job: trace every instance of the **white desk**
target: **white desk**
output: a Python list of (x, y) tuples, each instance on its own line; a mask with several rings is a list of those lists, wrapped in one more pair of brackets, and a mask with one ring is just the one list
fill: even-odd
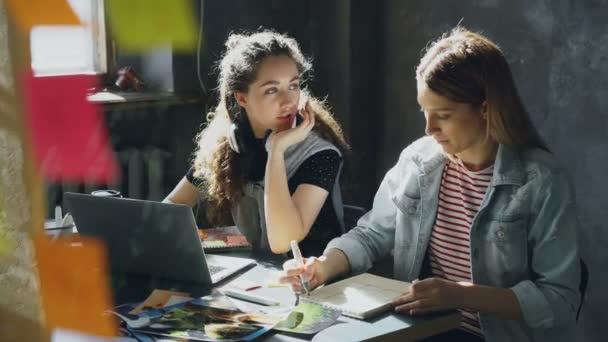
[[(422, 316), (410, 316), (389, 312), (367, 321), (341, 316), (335, 325), (315, 335), (299, 335), (280, 332), (271, 332), (262, 337), (261, 341), (366, 341), (407, 341), (416, 340), (432, 336), (456, 328), (460, 325), (460, 314), (456, 312)], [(271, 277), (271, 272), (277, 271), (277, 267), (271, 263), (263, 263), (227, 281), (222, 286), (238, 279), (246, 279), (259, 283), (266, 279)], [(296, 296), (286, 287), (275, 287), (273, 288), (262, 288), (254, 290), (252, 292), (277, 299), (284, 305), (293, 305)]]

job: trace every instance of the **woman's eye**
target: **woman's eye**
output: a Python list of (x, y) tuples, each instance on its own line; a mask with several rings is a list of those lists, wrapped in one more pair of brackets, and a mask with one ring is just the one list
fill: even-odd
[(299, 90), (300, 88), (300, 84), (298, 83), (292, 83), (294, 84), (290, 84), (289, 89), (290, 90)]
[(277, 92), (277, 88), (273, 87), (269, 88), (263, 93), (266, 94), (273, 94)]
[(449, 119), (450, 115), (448, 114), (439, 114), (437, 117), (441, 120), (445, 120)]

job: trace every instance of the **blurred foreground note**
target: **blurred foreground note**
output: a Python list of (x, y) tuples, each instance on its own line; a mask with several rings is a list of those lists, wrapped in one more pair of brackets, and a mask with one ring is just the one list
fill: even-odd
[(105, 248), (101, 242), (93, 240), (83, 240), (82, 244), (74, 245), (70, 239), (58, 239), (51, 241), (41, 233), (34, 238), (35, 253), (39, 270), (41, 296), (46, 319), (47, 328), (51, 331), (57, 328), (69, 329), (99, 336), (117, 336), (117, 323), (112, 316), (103, 315), (104, 311), (112, 307), (109, 285), (107, 261)]
[(15, 247), (15, 243), (8, 236), (4, 230), (0, 226), (0, 258), (4, 257), (4, 256), (9, 254), (13, 251)]
[[(0, 260), (6, 255), (12, 253), (16, 246), (15, 242), (9, 235), (7, 230), (8, 230), (7, 222), (6, 217), (7, 219), (6, 213), (0, 202)], [(0, 198), (2, 197), (0, 194)]]
[(6, 0), (7, 6), (17, 25), (24, 31), (29, 32), (33, 26), (42, 25), (82, 25), (78, 17), (74, 12), (67, 0)]
[(190, 51), (195, 49), (197, 39), (197, 30), (194, 18), (196, 12), (190, 0), (173, 0), (169, 1), (163, 0), (106, 0), (107, 7), (113, 35), (120, 47), (131, 52), (136, 52), (158, 47), (170, 43), (174, 50)]
[(14, 308), (0, 305), (0, 340), (3, 342), (20, 342), (24, 341), (31, 342), (49, 342), (50, 337), (40, 322), (28, 317), (24, 317), (14, 312), (13, 313)]
[(78, 75), (35, 77), (29, 72), (24, 78), (24, 97), (28, 123), (36, 157), (44, 175), (49, 181), (64, 182), (114, 183), (117, 179), (119, 174), (114, 154), (110, 148), (108, 134), (101, 113), (95, 105), (87, 101), (87, 89), (96, 86), (96, 75)]

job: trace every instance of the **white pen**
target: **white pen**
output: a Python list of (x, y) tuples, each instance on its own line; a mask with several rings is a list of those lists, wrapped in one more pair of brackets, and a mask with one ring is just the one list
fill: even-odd
[(227, 296), (252, 302), (264, 305), (272, 306), (276, 306), (281, 305), (281, 302), (275, 300), (264, 296), (253, 294), (253, 293), (236, 289), (226, 288), (228, 289), (222, 289), (223, 294)]
[[(302, 256), (296, 240), (292, 240), (290, 244), (291, 244), (291, 249), (295, 259), (297, 266), (304, 266), (303, 258)], [(300, 274), (300, 278), (302, 286), (307, 295), (309, 294), (310, 284), (309, 286), (309, 281), (304, 279), (305, 278), (301, 275)]]

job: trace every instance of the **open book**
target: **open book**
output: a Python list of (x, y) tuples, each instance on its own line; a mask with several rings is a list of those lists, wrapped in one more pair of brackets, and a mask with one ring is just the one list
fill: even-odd
[(225, 227), (203, 229), (199, 229), (199, 234), (201, 238), (203, 247), (205, 251), (218, 252), (229, 251), (239, 249), (250, 249), (251, 246), (244, 235), (239, 230), (236, 226), (231, 226)]
[(311, 292), (309, 296), (300, 296), (301, 301), (313, 303), (340, 311), (344, 315), (360, 319), (366, 319), (386, 311), (391, 307), (391, 301), (396, 297), (408, 291), (411, 284), (407, 282), (395, 280), (374, 275), (366, 273), (345, 279), (317, 289)]

